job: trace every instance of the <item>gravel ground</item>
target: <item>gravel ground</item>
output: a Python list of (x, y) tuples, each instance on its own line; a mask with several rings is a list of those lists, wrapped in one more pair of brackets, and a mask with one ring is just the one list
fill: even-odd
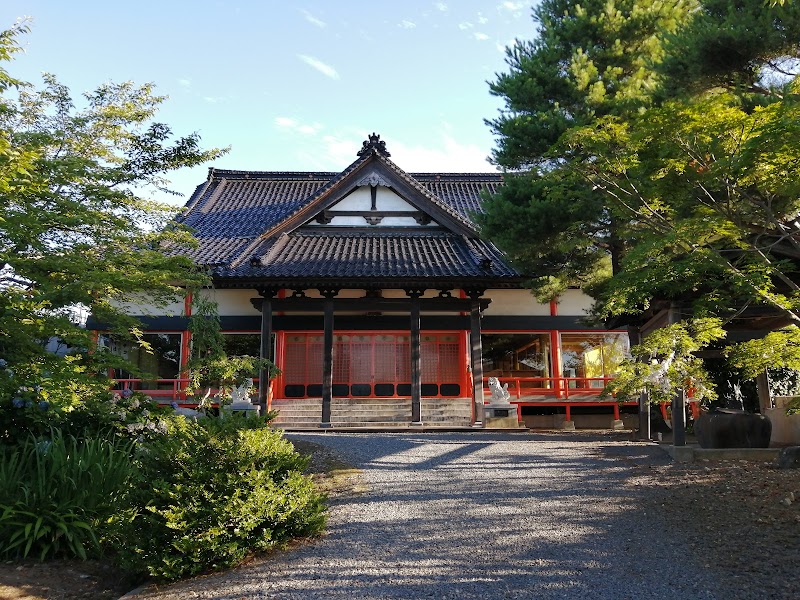
[[(322, 539), (265, 557), (233, 571), (146, 590), (130, 597), (139, 600), (272, 598), (277, 599), (477, 598), (706, 599), (792, 598), (794, 589), (742, 587), (728, 567), (715, 561), (694, 526), (683, 527), (685, 508), (671, 509), (670, 487), (657, 485), (664, 475), (696, 472), (709, 480), (703, 466), (678, 467), (656, 446), (627, 441), (622, 435), (560, 434), (500, 434), (478, 432), (441, 434), (289, 434), (287, 438), (323, 444), (362, 470), (362, 484), (332, 498), (328, 534)], [(738, 546), (748, 546), (749, 540), (738, 537), (734, 526), (730, 536)], [(797, 528), (788, 538), (796, 551)]]

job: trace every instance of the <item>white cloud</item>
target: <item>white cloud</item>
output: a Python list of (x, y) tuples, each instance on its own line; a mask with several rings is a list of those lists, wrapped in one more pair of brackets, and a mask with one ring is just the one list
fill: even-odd
[(481, 41), (485, 41), (489, 39), (489, 37), (487, 34), (480, 32), (476, 32), (473, 34), (475, 39)]
[(306, 21), (320, 28), (325, 28), (327, 25), (327, 23), (317, 18), (308, 11), (306, 10), (302, 10), (303, 15)]
[(515, 47), (517, 43), (517, 39), (512, 38), (503, 43), (499, 41), (496, 42), (496, 47), (498, 51), (504, 54), (506, 53), (506, 49)]
[(298, 58), (327, 77), (336, 80), (340, 79), (338, 72), (332, 67), (314, 57), (306, 55), (297, 55)]
[(459, 29), (463, 31), (464, 30), (470, 29), (474, 27), (473, 23), (467, 22), (463, 22), (458, 25)]
[(191, 80), (186, 78), (183, 78), (178, 80), (179, 85), (183, 87), (190, 87), (191, 85)]
[(356, 154), (361, 147), (362, 142), (354, 138), (349, 138), (329, 135), (323, 137), (322, 140), (324, 149), (323, 153), (330, 165), (336, 165), (337, 168), (341, 169), (353, 162), (357, 158)]
[(321, 125), (316, 123), (312, 124), (307, 124), (301, 125), (297, 128), (297, 132), (308, 135), (312, 135), (317, 133), (317, 131), (321, 129)]
[(489, 19), (487, 17), (483, 16), (483, 14), (479, 12), (478, 15), (477, 21), (481, 24), (485, 24), (488, 23)]
[(498, 8), (507, 10), (512, 12), (521, 11), (526, 6), (525, 2), (504, 1), (500, 4)]
[(405, 29), (412, 29), (416, 27), (415, 23), (409, 20), (404, 19), (401, 22), (398, 26)]
[(408, 146), (398, 141), (387, 141), (387, 147), (392, 155), (391, 159), (403, 170), (413, 172), (492, 172), (497, 170), (487, 161), (488, 151), (473, 144), (462, 144), (446, 133), (441, 133), (441, 143), (436, 147), (416, 145)]
[(448, 10), (448, 6), (446, 3), (442, 2), (438, 2), (434, 4), (436, 5), (435, 6), (439, 11), (443, 12), (447, 12)]
[[(480, 147), (476, 144), (461, 143), (453, 137), (453, 129), (444, 122), (430, 139), (429, 143), (422, 145), (413, 142), (406, 144), (394, 136), (386, 138), (388, 151), (392, 154), (390, 159), (406, 172), (496, 172), (496, 168), (487, 161), (489, 149)], [(356, 160), (358, 151), (369, 134), (350, 127), (333, 134), (328, 134), (311, 139), (299, 149), (293, 159), (309, 169), (339, 171)]]
[(278, 127), (285, 128), (292, 128), (296, 126), (296, 122), (294, 119), (286, 117), (276, 117), (275, 123)]
[(299, 123), (296, 119), (289, 117), (276, 117), (274, 121), (275, 126), (279, 128), (289, 130), (293, 132), (305, 135), (314, 135), (324, 128), (320, 123)]

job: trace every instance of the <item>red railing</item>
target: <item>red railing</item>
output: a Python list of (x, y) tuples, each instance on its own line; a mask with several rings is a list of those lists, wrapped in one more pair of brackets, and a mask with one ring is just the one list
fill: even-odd
[[(531, 401), (538, 404), (554, 402), (560, 405), (571, 400), (612, 405), (617, 403), (612, 399), (599, 401), (600, 392), (613, 377), (497, 377), (501, 385), (507, 383), (512, 403)], [(119, 391), (130, 389), (146, 394), (157, 400), (183, 402), (187, 400), (185, 389), (189, 382), (188, 378), (159, 379), (124, 378), (126, 379), (114, 379), (114, 390)], [(488, 377), (484, 377), (485, 397), (487, 401), (491, 398), (491, 391), (488, 386)], [(254, 388), (251, 393), (256, 395), (258, 379), (254, 378)], [(597, 396), (598, 400), (589, 400), (585, 396)]]
[[(607, 384), (614, 377), (510, 377), (496, 377), (501, 385), (508, 384), (509, 401), (517, 406), (517, 417), (521, 420), (521, 406), (543, 406), (564, 407), (565, 413), (565, 421), (571, 421), (571, 407), (576, 406), (607, 406), (613, 408), (614, 419), (620, 419), (619, 403), (612, 398), (600, 400), (600, 394)], [(487, 403), (491, 398), (491, 390), (488, 386), (488, 377), (484, 377), (484, 398)]]
[[(512, 400), (522, 400), (542, 396), (553, 397), (566, 400), (573, 396), (599, 395), (608, 382), (613, 380), (613, 377), (497, 377), (501, 385), (508, 383), (508, 390)], [(484, 377), (484, 388), (487, 399), (491, 397), (491, 391), (488, 386), (488, 377)]]
[[(159, 402), (170, 402), (174, 401), (180, 404), (186, 404), (193, 407), (196, 403), (190, 400), (187, 402), (186, 388), (189, 382), (188, 378), (166, 379), (150, 379), (128, 378), (126, 379), (113, 379), (114, 385), (112, 391), (122, 391), (126, 389), (130, 389), (150, 396), (155, 400)], [(253, 378), (254, 386), (251, 390), (251, 396), (257, 396), (258, 392), (258, 378)], [(212, 388), (212, 394), (217, 392), (217, 389)], [(157, 387), (153, 389), (151, 384), (155, 384)]]
[(143, 393), (152, 397), (157, 400), (164, 399), (171, 401), (185, 401), (186, 397), (185, 389), (190, 379), (183, 378), (175, 379), (150, 379), (126, 378), (124, 379), (114, 379), (114, 386), (111, 391), (121, 391), (127, 389)]

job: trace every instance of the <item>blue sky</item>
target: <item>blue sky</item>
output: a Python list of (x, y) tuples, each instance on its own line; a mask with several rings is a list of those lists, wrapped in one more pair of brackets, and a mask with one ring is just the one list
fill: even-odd
[[(158, 118), (180, 134), (198, 131), (205, 147), (231, 147), (231, 153), (214, 163), (216, 167), (252, 170), (341, 170), (353, 161), (365, 137), (373, 131), (380, 134), (397, 165), (408, 171), (482, 172), (495, 170), (486, 160), (495, 142), (483, 119), (495, 117), (502, 101), (491, 96), (486, 82), (505, 70), (504, 48), (516, 38), (531, 39), (534, 33), (530, 1), (424, 0), (393, 1), (331, 0), (226, 2), (169, 0), (109, 1), (5, 0), (0, 10), (6, 28), (22, 15), (32, 17), (32, 32), (22, 40), (25, 50), (9, 67), (12, 76), (39, 83), (41, 71), (52, 72), (76, 94), (107, 81), (153, 82), (159, 93), (169, 96)], [(187, 195), (206, 178), (207, 165), (172, 175), (173, 187)]]

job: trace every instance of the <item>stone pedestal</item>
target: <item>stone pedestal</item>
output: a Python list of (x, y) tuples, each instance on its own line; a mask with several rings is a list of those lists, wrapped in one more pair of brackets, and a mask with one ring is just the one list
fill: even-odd
[(509, 403), (496, 404), (492, 403), (484, 407), (485, 423), (485, 428), (520, 428), (517, 413), (517, 406)]
[(259, 406), (253, 404), (247, 401), (233, 403), (225, 407), (224, 411), (229, 414), (242, 414), (246, 417), (254, 416), (254, 417), (259, 415)]
[(232, 414), (242, 414), (246, 417), (259, 415), (260, 408), (257, 404), (253, 404), (250, 399), (250, 391), (252, 387), (252, 381), (246, 380), (239, 385), (232, 388), (231, 393), (231, 404), (224, 408), (225, 412)]
[(575, 431), (575, 422), (570, 420), (569, 422), (565, 420), (561, 425), (560, 429), (562, 430), (569, 431)]

